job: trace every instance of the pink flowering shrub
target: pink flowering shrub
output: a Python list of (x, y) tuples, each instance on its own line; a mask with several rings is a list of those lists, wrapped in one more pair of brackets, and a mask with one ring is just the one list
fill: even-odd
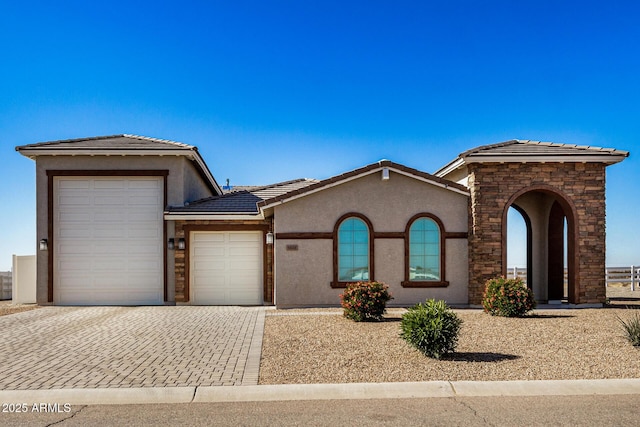
[(485, 312), (495, 316), (510, 317), (520, 317), (524, 315), (535, 308), (536, 304), (532, 290), (527, 287), (520, 278), (514, 279), (506, 279), (502, 277), (487, 280), (483, 296), (482, 303)]
[(357, 322), (366, 321), (381, 321), (386, 308), (386, 304), (392, 297), (388, 290), (388, 286), (380, 282), (362, 282), (352, 283), (348, 285), (343, 294), (340, 295), (341, 305), (344, 310), (343, 315), (347, 318)]

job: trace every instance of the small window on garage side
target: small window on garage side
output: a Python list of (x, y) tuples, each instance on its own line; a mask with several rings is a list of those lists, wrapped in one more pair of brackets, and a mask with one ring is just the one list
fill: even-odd
[(351, 217), (342, 221), (338, 229), (338, 282), (355, 282), (365, 280), (369, 280), (370, 275), (369, 260), (369, 230), (367, 225), (361, 218)]

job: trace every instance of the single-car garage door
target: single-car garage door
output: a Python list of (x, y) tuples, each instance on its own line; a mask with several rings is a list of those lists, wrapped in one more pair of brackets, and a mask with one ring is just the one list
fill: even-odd
[(54, 303), (65, 305), (139, 305), (162, 304), (164, 300), (163, 235), (164, 181), (162, 177), (54, 177)]
[(190, 296), (192, 304), (205, 305), (263, 305), (263, 239), (261, 231), (232, 231), (230, 232), (192, 232), (190, 240)]

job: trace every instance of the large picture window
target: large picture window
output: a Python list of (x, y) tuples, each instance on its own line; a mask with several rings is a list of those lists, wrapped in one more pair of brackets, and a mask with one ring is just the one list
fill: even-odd
[(409, 235), (409, 281), (432, 281), (437, 282), (441, 280), (440, 243), (440, 230), (437, 223), (432, 218), (419, 218), (411, 224)]

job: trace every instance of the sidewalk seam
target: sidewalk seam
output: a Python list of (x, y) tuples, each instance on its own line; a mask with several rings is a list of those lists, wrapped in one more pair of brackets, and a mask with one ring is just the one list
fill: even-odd
[(447, 382), (449, 385), (453, 394), (453, 397), (457, 397), (457, 391), (455, 387), (453, 382), (451, 381), (447, 381)]

